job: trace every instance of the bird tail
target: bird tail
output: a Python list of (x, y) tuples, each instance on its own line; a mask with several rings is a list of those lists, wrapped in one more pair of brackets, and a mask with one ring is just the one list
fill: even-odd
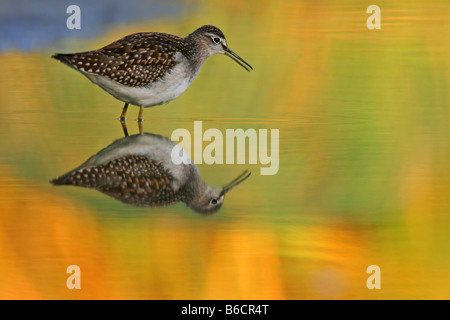
[(74, 56), (74, 54), (63, 54), (57, 53), (51, 56), (51, 57), (71, 67), (73, 67), (73, 63), (71, 58), (75, 57)]
[(78, 185), (80, 181), (79, 182), (80, 174), (78, 173), (82, 172), (75, 169), (73, 170), (68, 172), (64, 174), (49, 181), (52, 184), (56, 186), (61, 185)]
[(94, 187), (99, 186), (105, 183), (106, 175), (102, 168), (92, 168), (88, 167), (86, 168), (75, 169), (66, 173), (61, 176), (54, 179), (50, 180), (50, 183), (57, 186), (60, 185), (69, 185), (85, 187)]
[(73, 185), (73, 182), (69, 179), (67, 179), (67, 175), (63, 175), (63, 176), (58, 177), (51, 180), (50, 179), (50, 183), (56, 186), (61, 185)]

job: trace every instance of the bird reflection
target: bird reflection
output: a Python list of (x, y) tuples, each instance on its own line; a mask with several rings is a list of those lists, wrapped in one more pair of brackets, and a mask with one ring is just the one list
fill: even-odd
[(127, 204), (145, 207), (163, 207), (172, 205), (179, 202), (183, 202), (189, 207), (197, 212), (204, 214), (212, 214), (220, 209), (228, 192), (250, 176), (250, 172), (246, 170), (234, 180), (222, 187), (212, 187), (203, 181), (196, 165), (178, 145), (166, 137), (151, 133), (143, 133), (142, 128), (142, 122), (139, 123), (139, 134), (129, 136), (125, 122), (121, 122), (125, 137), (117, 140), (91, 157), (80, 166), (50, 181), (55, 185), (71, 185), (95, 189)]

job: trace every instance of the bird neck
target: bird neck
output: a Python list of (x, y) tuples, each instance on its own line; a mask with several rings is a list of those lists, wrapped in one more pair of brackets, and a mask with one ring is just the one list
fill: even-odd
[(204, 182), (201, 178), (199, 174), (193, 174), (186, 184), (185, 187), (185, 197), (184, 202), (189, 206), (196, 206), (197, 203), (200, 203), (203, 197), (207, 192), (209, 188), (208, 184)]
[(188, 47), (193, 48), (190, 53), (191, 57), (190, 61), (193, 63), (196, 68), (200, 68), (202, 65), (211, 54), (210, 49), (205, 42), (202, 36), (195, 33), (195, 32), (190, 34), (184, 39), (188, 46)]

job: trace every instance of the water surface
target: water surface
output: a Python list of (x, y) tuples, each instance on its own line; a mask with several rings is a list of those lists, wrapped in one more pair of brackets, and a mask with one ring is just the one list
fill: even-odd
[[(22, 46), (3, 51), (0, 56), (0, 226), (0, 298), (77, 299), (376, 299), (449, 298), (450, 157), (449, 114), (450, 29), (448, 1), (417, 1), (377, 2), (382, 10), (382, 30), (368, 31), (366, 8), (358, 1), (263, 1), (216, 1), (199, 2), (194, 10), (175, 15), (170, 12), (139, 21), (122, 18), (120, 24), (100, 25), (101, 31), (87, 37), (51, 40), (42, 48)], [(78, 166), (97, 151), (124, 135), (118, 120), (122, 104), (78, 73), (49, 58), (56, 50), (80, 51), (99, 47), (130, 33), (145, 30), (185, 35), (206, 22), (217, 25), (227, 35), (229, 46), (255, 68), (250, 74), (225, 56), (214, 56), (207, 61), (197, 80), (181, 97), (167, 105), (145, 110), (144, 131), (170, 137), (175, 128), (193, 129), (194, 120), (203, 120), (203, 129), (279, 129), (280, 170), (275, 176), (259, 175), (260, 164), (198, 165), (204, 180), (218, 187), (249, 168), (254, 174), (227, 197), (221, 212), (203, 217), (181, 204), (162, 209), (138, 208), (121, 203), (98, 192), (80, 188), (51, 186), (49, 180)], [(81, 266), (81, 290), (66, 289), (66, 267), (73, 264)], [(381, 290), (368, 290), (366, 268), (371, 265), (381, 266)], [(130, 107), (127, 122), (130, 134), (137, 133), (137, 107)], [(61, 30), (53, 26), (49, 31), (59, 35)]]

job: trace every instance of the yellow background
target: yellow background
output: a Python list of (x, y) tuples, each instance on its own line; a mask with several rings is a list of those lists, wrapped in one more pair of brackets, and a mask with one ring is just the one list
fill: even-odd
[[(161, 31), (184, 36), (203, 24), (215, 24), (226, 34), (229, 46), (255, 68), (249, 74), (225, 56), (210, 57), (196, 81), (180, 98), (164, 106), (144, 110), (144, 131), (168, 136), (177, 128), (193, 129), (193, 120), (203, 120), (203, 129), (280, 129), (280, 170), (276, 176), (259, 176), (260, 165), (198, 165), (203, 179), (213, 185), (223, 185), (248, 168), (254, 175), (227, 196), (223, 209), (213, 216), (200, 216), (181, 204), (165, 209), (133, 208), (90, 189), (51, 186), (47, 181), (72, 169), (123, 134), (117, 119), (123, 105), (78, 73), (51, 59), (52, 50), (2, 52), (0, 61), (0, 299), (440, 299), (450, 298), (450, 151), (449, 120), (450, 22), (448, 1), (377, 1), (381, 11), (381, 30), (366, 29), (367, 7), (374, 3), (363, 1), (240, 1), (218, 0), (186, 2), (195, 8), (176, 18), (170, 17), (112, 27), (92, 40), (64, 40), (61, 45), (71, 52), (96, 49), (130, 33), (142, 31)], [(81, 290), (66, 289), (66, 268), (73, 263), (81, 267)], [(368, 290), (366, 267), (377, 264), (381, 269), (381, 290)], [(137, 107), (130, 107), (128, 125), (130, 134), (136, 133)]]

